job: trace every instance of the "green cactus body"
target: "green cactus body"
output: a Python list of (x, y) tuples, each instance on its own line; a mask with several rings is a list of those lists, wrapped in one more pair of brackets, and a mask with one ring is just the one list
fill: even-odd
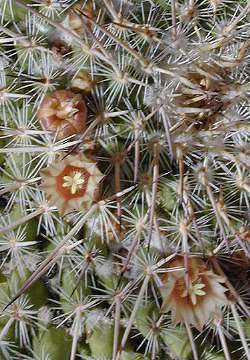
[[(41, 308), (42, 306), (46, 304), (48, 295), (47, 289), (43, 281), (39, 280), (38, 282), (34, 284), (34, 285), (27, 293), (29, 300), (33, 307), (37, 309)], [(25, 274), (21, 275), (18, 270), (14, 271), (13, 271), (9, 280), (10, 288), (10, 296), (11, 294), (11, 288), (13, 285), (16, 289), (20, 288), (25, 279), (28, 279), (31, 273), (27, 270), (26, 269)]]
[(177, 328), (170, 330), (165, 330), (163, 334), (162, 333), (162, 338), (167, 347), (169, 348), (171, 356), (179, 360), (183, 360), (190, 359), (192, 356), (192, 351), (188, 337), (186, 332), (185, 329)]
[(99, 326), (97, 325), (92, 331), (90, 336), (87, 338), (87, 342), (89, 346), (91, 351), (91, 354), (95, 360), (102, 357), (107, 358), (111, 358), (112, 356), (113, 342), (114, 330), (113, 326), (107, 325)]
[(33, 348), (36, 355), (39, 356), (44, 352), (49, 355), (50, 360), (65, 360), (69, 358), (71, 346), (71, 337), (67, 334), (65, 330), (61, 329), (57, 329), (53, 327), (49, 327), (46, 331), (42, 331), (37, 338), (34, 338)]
[(244, 0), (0, 0), (0, 360), (79, 360), (250, 360), (249, 304), (250, 238), (250, 128), (249, 124), (250, 68), (250, 1)]

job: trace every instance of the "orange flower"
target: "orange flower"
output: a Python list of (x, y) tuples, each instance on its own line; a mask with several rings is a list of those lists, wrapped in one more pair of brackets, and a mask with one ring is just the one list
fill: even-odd
[(103, 174), (98, 169), (95, 163), (91, 161), (82, 154), (78, 155), (72, 155), (68, 156), (62, 160), (57, 160), (50, 166), (41, 170), (41, 174), (43, 182), (42, 186), (46, 193), (47, 197), (51, 204), (55, 205), (62, 215), (74, 210), (78, 210), (87, 209), (93, 201), (98, 188), (98, 184), (103, 177)]
[[(172, 320), (174, 324), (183, 323), (187, 323), (193, 325), (200, 330), (206, 323), (212, 319), (214, 315), (221, 312), (221, 307), (227, 304), (227, 299), (225, 295), (226, 288), (220, 284), (226, 280), (214, 273), (202, 259), (194, 257), (189, 259), (189, 263), (188, 276), (185, 276), (185, 270), (178, 270), (165, 273), (162, 277), (163, 286), (160, 289), (163, 300), (162, 307), (162, 312), (166, 312), (171, 311)], [(169, 264), (169, 268), (177, 267), (178, 268), (184, 268), (184, 257), (178, 257)]]
[(59, 140), (63, 139), (76, 134), (83, 133), (86, 127), (87, 109), (85, 102), (80, 94), (76, 94), (68, 90), (57, 90), (45, 97), (41, 104), (40, 108), (38, 112), (38, 118), (41, 124), (44, 129), (49, 131), (56, 135)]

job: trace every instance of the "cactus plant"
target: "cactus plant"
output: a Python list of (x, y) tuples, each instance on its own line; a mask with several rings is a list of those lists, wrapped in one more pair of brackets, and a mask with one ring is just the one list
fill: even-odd
[(169, 360), (250, 359), (249, 319), (250, 315), (250, 227), (249, 223), (250, 187), (249, 116), (250, 36), (249, 31), (250, 1), (244, 0), (0, 0), (0, 245), (0, 359), (87, 360), (165, 359)]

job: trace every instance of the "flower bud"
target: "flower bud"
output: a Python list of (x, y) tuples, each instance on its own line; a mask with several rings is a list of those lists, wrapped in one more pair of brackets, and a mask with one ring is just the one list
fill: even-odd
[(55, 135), (58, 140), (64, 139), (70, 136), (83, 133), (86, 127), (87, 112), (87, 108), (84, 100), (80, 94), (76, 94), (68, 90), (57, 90), (45, 97), (42, 103), (38, 112), (38, 118), (43, 128), (48, 131)]

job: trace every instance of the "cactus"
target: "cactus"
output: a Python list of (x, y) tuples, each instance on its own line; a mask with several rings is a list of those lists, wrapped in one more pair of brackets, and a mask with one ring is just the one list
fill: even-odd
[(235, 359), (250, 360), (249, 306), (250, 234), (249, 216), (250, 194), (249, 115), (250, 37), (249, 33), (250, 1), (243, 0), (0, 0), (0, 255), (0, 359), (78, 360), (130, 360), (143, 359), (190, 360)]

